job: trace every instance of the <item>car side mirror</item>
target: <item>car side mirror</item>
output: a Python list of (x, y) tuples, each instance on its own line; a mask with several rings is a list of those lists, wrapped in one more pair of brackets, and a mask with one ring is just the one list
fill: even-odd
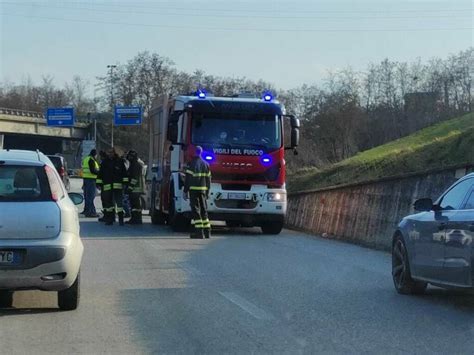
[(433, 203), (432, 199), (428, 198), (423, 198), (415, 201), (414, 205), (414, 209), (417, 211), (429, 211), (433, 210)]
[(80, 205), (84, 200), (84, 198), (82, 194), (78, 193), (70, 192), (72, 193), (68, 193), (69, 198), (70, 198), (75, 205)]

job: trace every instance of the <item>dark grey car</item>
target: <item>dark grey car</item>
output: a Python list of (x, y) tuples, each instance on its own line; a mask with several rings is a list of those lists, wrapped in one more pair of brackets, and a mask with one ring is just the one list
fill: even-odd
[(429, 199), (420, 199), (415, 202), (415, 210), (420, 212), (406, 217), (401, 221), (393, 238), (392, 251), (392, 274), (395, 287), (400, 294), (414, 294), (424, 292), (428, 283), (445, 288), (455, 288), (474, 289), (474, 174), (469, 174), (456, 182), (434, 203)]

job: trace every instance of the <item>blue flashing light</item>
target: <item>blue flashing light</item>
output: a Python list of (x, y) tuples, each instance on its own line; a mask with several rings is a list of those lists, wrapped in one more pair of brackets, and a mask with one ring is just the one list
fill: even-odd
[(267, 166), (271, 165), (272, 161), (272, 160), (271, 156), (267, 155), (263, 155), (260, 159), (261, 164), (265, 166)]
[(198, 89), (197, 94), (196, 92), (197, 97), (201, 99), (205, 99), (206, 98), (206, 94), (207, 94), (205, 90), (203, 89)]
[(273, 96), (271, 92), (267, 91), (263, 93), (263, 100), (267, 102), (269, 102), (273, 100)]
[(204, 152), (202, 155), (205, 161), (209, 163), (212, 163), (215, 159), (215, 157), (212, 153), (208, 152)]

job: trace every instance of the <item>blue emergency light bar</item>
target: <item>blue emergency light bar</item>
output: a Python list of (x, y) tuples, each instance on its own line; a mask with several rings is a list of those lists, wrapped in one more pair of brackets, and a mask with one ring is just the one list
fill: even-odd
[(263, 94), (263, 100), (267, 102), (269, 102), (273, 100), (273, 94), (269, 91), (265, 91)]
[(207, 94), (207, 92), (203, 89), (198, 89), (196, 93), (196, 96), (201, 99), (205, 99)]

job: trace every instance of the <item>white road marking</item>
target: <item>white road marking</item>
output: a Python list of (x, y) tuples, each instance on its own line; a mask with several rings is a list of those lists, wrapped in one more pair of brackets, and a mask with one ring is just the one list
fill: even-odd
[(220, 296), (221, 295), (251, 315), (255, 318), (261, 320), (271, 320), (276, 319), (272, 315), (266, 312), (258, 307), (252, 303), (246, 300), (240, 296), (232, 292), (219, 292)]

